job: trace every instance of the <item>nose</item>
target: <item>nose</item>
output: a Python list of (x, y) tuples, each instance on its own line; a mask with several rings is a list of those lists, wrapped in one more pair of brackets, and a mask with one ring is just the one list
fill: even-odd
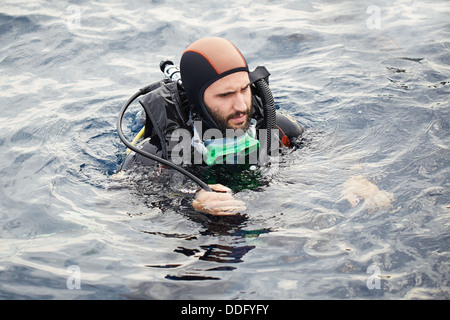
[(246, 112), (247, 108), (245, 101), (245, 99), (244, 94), (240, 93), (239, 93), (235, 95), (237, 96), (236, 97), (234, 101), (233, 108), (235, 111), (242, 112)]

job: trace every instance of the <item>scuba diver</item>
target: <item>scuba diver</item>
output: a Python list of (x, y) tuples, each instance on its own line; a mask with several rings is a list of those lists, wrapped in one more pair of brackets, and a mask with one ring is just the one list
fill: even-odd
[[(162, 62), (160, 66), (167, 78), (143, 88), (127, 101), (122, 109), (118, 124), (119, 137), (131, 150), (122, 165), (122, 170), (126, 170), (135, 165), (153, 165), (158, 162), (178, 170), (198, 183), (201, 187), (192, 201), (192, 207), (197, 211), (213, 215), (236, 215), (245, 209), (245, 203), (234, 198), (232, 189), (228, 185), (234, 178), (229, 176), (223, 183), (205, 183), (196, 176), (206, 172), (209, 167), (226, 167), (243, 165), (269, 165), (271, 157), (278, 156), (281, 149), (298, 147), (304, 128), (289, 116), (276, 110), (268, 84), (269, 72), (263, 67), (258, 67), (251, 73), (246, 61), (240, 51), (228, 40), (217, 37), (208, 37), (193, 42), (182, 54), (179, 70), (169, 61)], [(145, 124), (141, 138), (141, 142), (135, 145), (126, 141), (120, 128), (123, 115), (127, 107), (139, 96), (145, 96), (139, 100), (145, 111)]]

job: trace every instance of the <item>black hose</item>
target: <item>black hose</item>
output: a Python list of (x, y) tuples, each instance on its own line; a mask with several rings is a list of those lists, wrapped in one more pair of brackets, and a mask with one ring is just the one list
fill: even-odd
[[(128, 100), (123, 106), (119, 114), (117, 124), (117, 129), (119, 137), (124, 144), (131, 150), (135, 152), (160, 163), (168, 166), (178, 171), (191, 179), (199, 185), (203, 189), (207, 191), (213, 191), (207, 184), (191, 173), (169, 161), (147, 152), (136, 147), (129, 142), (124, 135), (122, 129), (122, 123), (123, 117), (127, 109), (135, 99), (142, 95), (146, 94), (151, 90), (151, 86), (148, 86), (141, 89), (131, 97)], [(267, 155), (271, 156), (271, 139), (272, 129), (276, 129), (276, 110), (274, 100), (270, 89), (267, 83), (263, 78), (255, 82), (255, 84), (260, 93), (264, 109), (264, 116), (267, 132)]]
[(276, 129), (276, 109), (273, 97), (270, 89), (267, 83), (263, 78), (255, 82), (255, 84), (260, 93), (264, 109), (264, 117), (266, 125), (267, 133), (267, 155), (271, 157), (271, 139), (272, 129)]
[(131, 150), (146, 157), (163, 164), (168, 166), (178, 171), (184, 175), (188, 177), (198, 184), (201, 188), (207, 191), (213, 191), (207, 184), (191, 173), (169, 161), (149, 153), (136, 147), (129, 142), (127, 140), (123, 133), (122, 128), (122, 122), (125, 112), (134, 100), (140, 96), (145, 94), (149, 92), (149, 87), (145, 87), (131, 97), (129, 99), (123, 106), (119, 114), (117, 124), (117, 129), (119, 137), (124, 144)]

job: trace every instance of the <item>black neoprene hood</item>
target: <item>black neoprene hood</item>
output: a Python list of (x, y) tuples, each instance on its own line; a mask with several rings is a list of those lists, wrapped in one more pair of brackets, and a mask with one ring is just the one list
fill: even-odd
[(225, 39), (217, 37), (208, 37), (196, 41), (189, 46), (183, 54), (180, 63), (181, 79), (188, 98), (189, 102), (197, 107), (205, 122), (211, 127), (217, 128), (217, 125), (210, 115), (204, 103), (203, 98), (204, 92), (206, 88), (216, 81), (230, 74), (241, 71), (249, 72), (247, 63), (238, 49), (229, 41)]

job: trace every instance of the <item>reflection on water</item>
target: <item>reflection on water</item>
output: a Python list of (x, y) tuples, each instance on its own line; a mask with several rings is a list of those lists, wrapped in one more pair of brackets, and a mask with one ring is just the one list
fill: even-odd
[[(213, 3), (157, 1), (144, 6), (140, 1), (72, 4), (56, 1), (27, 3), (3, 1), (0, 11), (0, 82), (1, 94), (0, 163), (0, 297), (4, 299), (337, 299), (449, 299), (449, 183), (450, 143), (448, 5), (444, 0), (416, 1), (377, 1), (381, 21), (366, 10), (374, 3), (346, 1), (237, 2)], [(232, 173), (236, 198), (245, 202), (248, 209), (239, 216), (216, 218), (194, 212), (189, 204), (197, 187), (181, 176), (157, 170), (136, 171), (115, 177), (126, 150), (117, 137), (116, 122), (120, 107), (137, 89), (162, 78), (158, 63), (163, 57), (178, 61), (182, 50), (195, 39), (211, 34), (231, 39), (245, 55), (251, 68), (264, 64), (271, 73), (270, 83), (277, 107), (307, 126), (302, 149), (285, 155), (276, 170), (260, 173), (245, 171)], [(70, 289), (67, 283), (74, 265), (80, 269), (80, 289)], [(209, 180), (218, 180), (230, 173), (201, 171)], [(132, 115), (126, 115), (124, 128), (132, 128)]]
[[(244, 214), (240, 214), (233, 216), (212, 216), (194, 211), (188, 202), (183, 210), (185, 212), (180, 212), (180, 207), (175, 208), (175, 203), (183, 202), (171, 193), (168, 200), (162, 201), (164, 207), (159, 207), (162, 212), (167, 211), (168, 206), (179, 211), (173, 214), (182, 215), (197, 226), (194, 234), (168, 233), (157, 231), (149, 231), (152, 229), (151, 224), (145, 224), (144, 229), (139, 229), (140, 232), (161, 238), (170, 238), (182, 240), (184, 244), (178, 243), (173, 252), (181, 254), (189, 258), (191, 262), (195, 260), (202, 261), (206, 261), (221, 264), (214, 266), (207, 264), (206, 268), (197, 268), (193, 270), (190, 269), (186, 272), (183, 264), (172, 264), (174, 263), (152, 265), (148, 264), (147, 267), (156, 268), (170, 269), (170, 273), (164, 278), (174, 280), (220, 280), (220, 277), (210, 276), (203, 276), (204, 272), (209, 275), (211, 271), (232, 271), (237, 268), (226, 264), (234, 264), (243, 262), (246, 254), (256, 246), (250, 243), (260, 235), (272, 232), (267, 228), (248, 230), (244, 229), (247, 225), (249, 217)], [(145, 194), (149, 194), (149, 187), (147, 183)], [(156, 197), (161, 200), (162, 196), (160, 191)], [(173, 176), (174, 172), (169, 172), (165, 176)], [(200, 245), (198, 243), (203, 243), (203, 239), (207, 239), (206, 244)], [(216, 238), (220, 242), (214, 243)], [(230, 239), (224, 242), (224, 238)], [(173, 274), (179, 271), (180, 274)], [(155, 201), (150, 204), (155, 205)], [(160, 206), (161, 202), (156, 205)]]

